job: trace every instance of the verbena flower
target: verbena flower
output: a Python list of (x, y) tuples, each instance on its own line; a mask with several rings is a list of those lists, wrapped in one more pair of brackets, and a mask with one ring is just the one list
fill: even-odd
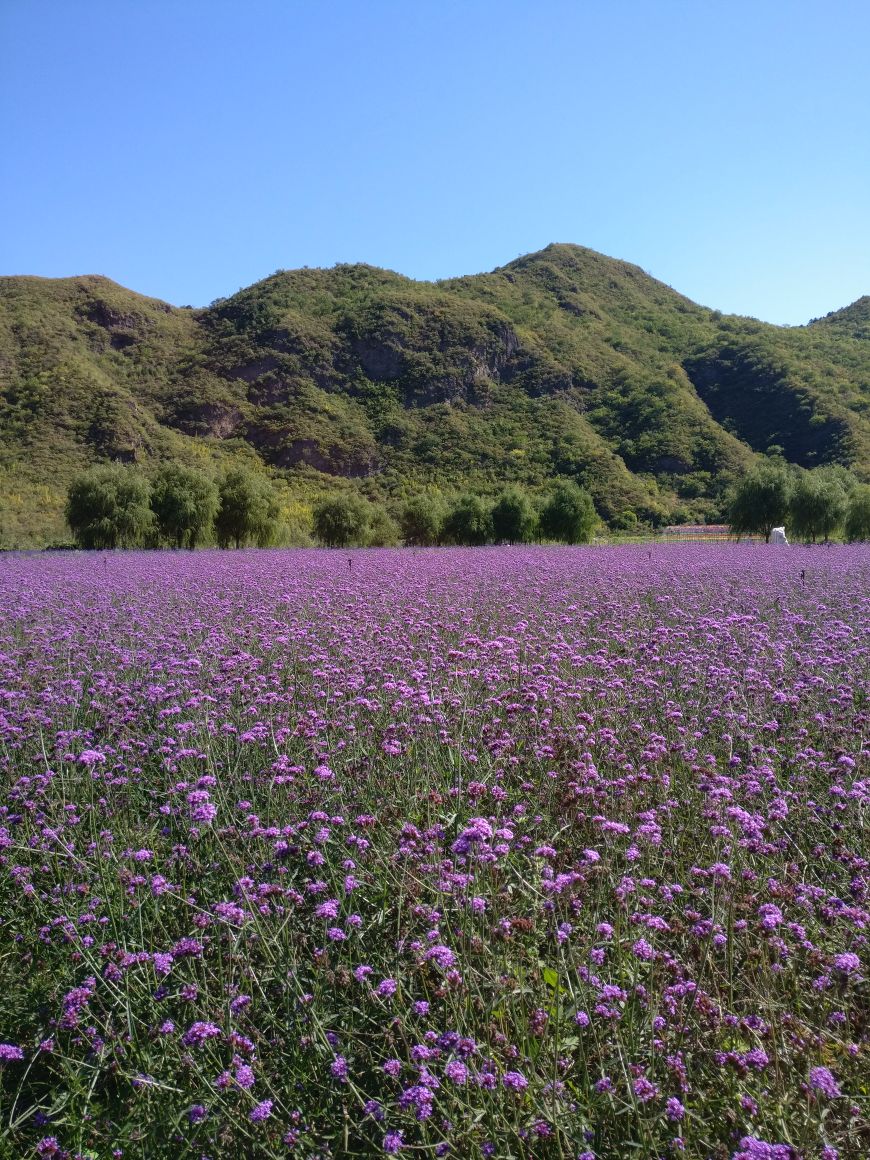
[(832, 1072), (827, 1067), (818, 1066), (811, 1069), (809, 1073), (809, 1083), (811, 1088), (820, 1094), (833, 1099), (841, 1095), (840, 1087)]
[(528, 1080), (522, 1072), (517, 1070), (508, 1070), (501, 1079), (504, 1086), (515, 1091), (524, 1091), (528, 1086)]

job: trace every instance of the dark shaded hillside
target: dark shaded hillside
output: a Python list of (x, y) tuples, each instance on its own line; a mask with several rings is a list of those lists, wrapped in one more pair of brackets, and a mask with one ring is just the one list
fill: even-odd
[(718, 346), (686, 361), (685, 368), (697, 392), (709, 409), (712, 417), (759, 453), (778, 445), (788, 460), (806, 468), (828, 463), (850, 461), (849, 421), (820, 410), (793, 370), (763, 345), (745, 341)]
[(484, 275), (425, 284), (365, 265), (280, 272), (204, 310), (177, 309), (99, 278), (0, 278), (0, 536), (7, 547), (63, 538), (62, 499), (69, 478), (90, 462), (115, 459), (150, 466), (168, 460), (195, 461), (212, 470), (241, 457), (273, 474), (289, 522), (304, 521), (307, 501), (330, 488), (353, 488), (388, 505), (423, 487), (493, 491), (509, 481), (540, 490), (555, 476), (571, 477), (588, 488), (605, 520), (629, 508), (645, 521), (716, 516), (734, 475), (773, 444), (800, 465), (847, 462), (866, 474), (870, 455), (870, 343), (866, 339), (867, 298), (806, 328), (779, 328), (701, 308), (631, 265), (576, 246), (553, 245)]

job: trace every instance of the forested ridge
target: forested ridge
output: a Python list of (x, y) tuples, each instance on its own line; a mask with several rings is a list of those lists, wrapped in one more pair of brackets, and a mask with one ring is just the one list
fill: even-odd
[(148, 474), (171, 462), (197, 466), (217, 477), (238, 465), (271, 477), (289, 543), (308, 526), (312, 503), (331, 492), (357, 494), (390, 510), (421, 491), (450, 497), (467, 490), (494, 497), (506, 484), (541, 492), (556, 480), (569, 478), (588, 490), (605, 522), (632, 511), (641, 523), (717, 519), (733, 482), (771, 447), (799, 467), (839, 463), (870, 479), (870, 297), (801, 327), (779, 327), (701, 307), (631, 264), (574, 245), (553, 245), (488, 273), (427, 284), (364, 264), (279, 272), (206, 308), (176, 307), (132, 292), (100, 276), (0, 279), (0, 547), (40, 546), (67, 538), (62, 511), (68, 485), (87, 465), (102, 462), (136, 463)]

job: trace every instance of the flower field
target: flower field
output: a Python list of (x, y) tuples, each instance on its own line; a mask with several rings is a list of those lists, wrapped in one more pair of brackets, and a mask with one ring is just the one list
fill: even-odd
[(633, 548), (144, 553), (0, 558), (0, 1157), (177, 1158), (406, 1156), (780, 1160), (870, 1157), (870, 550), (688, 545)]

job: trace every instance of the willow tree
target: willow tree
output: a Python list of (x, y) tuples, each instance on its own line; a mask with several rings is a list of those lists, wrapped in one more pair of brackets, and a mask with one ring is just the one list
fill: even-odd
[(68, 490), (65, 512), (66, 519), (78, 544), (85, 549), (108, 549), (133, 547), (145, 543), (154, 528), (154, 517), (149, 505), (150, 489), (148, 482), (135, 468), (114, 464), (93, 467), (75, 479)]
[(157, 520), (158, 528), (164, 538), (179, 548), (186, 546), (192, 549), (210, 533), (219, 505), (218, 489), (212, 479), (196, 469), (171, 463), (162, 468), (156, 477), (152, 486), (151, 506)]
[(278, 511), (273, 491), (268, 479), (243, 468), (230, 470), (219, 485), (219, 506), (214, 525), (220, 547), (228, 547), (233, 543), (237, 549), (249, 543), (265, 546), (272, 540), (277, 527)]
[(728, 513), (728, 518), (731, 529), (736, 535), (761, 534), (768, 543), (773, 528), (784, 524), (789, 511), (792, 489), (791, 479), (787, 467), (779, 462), (764, 462), (751, 469), (737, 484), (731, 496)]

